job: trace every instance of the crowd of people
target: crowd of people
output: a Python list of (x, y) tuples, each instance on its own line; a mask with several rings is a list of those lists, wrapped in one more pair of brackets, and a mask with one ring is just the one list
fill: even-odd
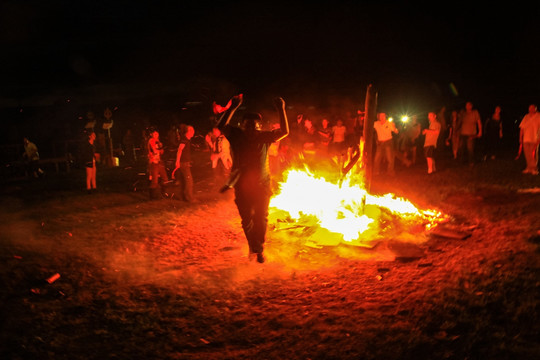
[[(503, 123), (501, 106), (496, 106), (490, 116), (482, 118), (471, 102), (467, 102), (463, 109), (452, 110), (447, 119), (446, 108), (429, 112), (426, 119), (419, 120), (418, 114), (405, 121), (392, 120), (386, 112), (379, 112), (374, 123), (375, 142), (374, 147), (374, 175), (381, 175), (381, 165), (386, 165), (385, 175), (393, 176), (395, 172), (395, 160), (399, 161), (405, 167), (416, 166), (419, 152), (425, 157), (427, 174), (437, 172), (436, 159), (445, 153), (472, 166), (479, 160), (495, 159), (499, 155), (503, 138), (506, 134)], [(363, 113), (359, 112), (354, 116), (331, 118), (323, 115), (314, 117), (301, 113), (295, 115), (295, 121), (291, 122), (289, 135), (269, 148), (269, 166), (273, 175), (296, 163), (312, 165), (323, 164), (331, 166), (338, 170), (343, 168), (361, 142), (364, 122)], [(130, 128), (122, 138), (123, 161), (130, 165), (135, 164), (138, 157), (147, 157), (148, 169), (153, 198), (158, 197), (158, 179), (162, 182), (182, 180), (187, 185), (183, 196), (188, 202), (191, 198), (192, 179), (188, 165), (191, 161), (191, 141), (197, 130), (188, 124), (176, 124), (167, 130), (165, 144), (152, 138), (159, 135), (157, 128), (148, 127), (143, 133), (140, 146)], [(527, 165), (522, 173), (538, 175), (537, 159), (538, 133), (540, 118), (536, 105), (531, 105), (519, 124), (519, 136), (520, 154), (524, 155)], [(210, 164), (214, 173), (228, 176), (233, 166), (233, 157), (229, 140), (215, 124), (208, 133), (199, 135), (210, 154)], [(95, 179), (96, 164), (104, 161), (103, 149), (104, 136), (101, 141), (92, 127), (86, 126), (84, 143), (79, 150), (78, 161), (87, 169), (87, 189), (91, 194), (96, 189)], [(39, 165), (39, 155), (36, 144), (24, 137), (24, 159), (27, 166), (27, 173), (38, 178), (44, 174)], [(173, 171), (169, 168), (169, 174), (160, 166), (155, 165), (168, 159), (174, 164)], [(220, 107), (223, 113), (228, 107)], [(276, 128), (277, 124), (267, 126)], [(138, 154), (136, 148), (142, 149)]]
[[(233, 96), (226, 107), (220, 107), (216, 122), (210, 131), (203, 136), (204, 144), (209, 155), (209, 162), (214, 174), (220, 173), (227, 179), (220, 191), (234, 188), (236, 203), (250, 251), (259, 262), (264, 262), (263, 247), (265, 237), (269, 202), (272, 192), (272, 176), (279, 176), (281, 171), (292, 165), (301, 164), (315, 167), (319, 164), (329, 165), (331, 169), (342, 172), (361, 147), (364, 133), (364, 113), (358, 112), (356, 117), (331, 119), (322, 116), (317, 122), (305, 114), (296, 114), (296, 120), (289, 124), (286, 113), (284, 99), (278, 98), (275, 103), (280, 123), (270, 124), (264, 131), (262, 116), (254, 112), (245, 112), (238, 127), (231, 120), (243, 101), (243, 95)], [(373, 125), (374, 143), (373, 171), (376, 176), (393, 176), (395, 172), (395, 158), (408, 168), (417, 163), (419, 148), (423, 153), (426, 163), (427, 175), (437, 172), (436, 159), (445, 150), (457, 161), (473, 166), (478, 159), (477, 142), (483, 138), (483, 160), (494, 159), (498, 154), (504, 133), (500, 106), (495, 107), (493, 114), (483, 121), (471, 102), (467, 102), (462, 110), (452, 110), (450, 120), (446, 119), (445, 108), (427, 113), (427, 123), (423, 126), (416, 115), (399, 123), (392, 119), (384, 112), (379, 112)], [(192, 143), (196, 130), (193, 126), (185, 124), (169, 128), (166, 138), (167, 146), (162, 143), (158, 129), (150, 126), (143, 134), (142, 155), (146, 158), (150, 199), (160, 199), (166, 191), (165, 187), (172, 182), (181, 187), (182, 201), (197, 202), (193, 195), (192, 156)], [(527, 164), (523, 174), (538, 175), (538, 150), (540, 142), (540, 114), (535, 105), (530, 105), (527, 113), (520, 122), (519, 154), (523, 153)], [(86, 171), (86, 188), (89, 194), (96, 192), (96, 170), (99, 159), (95, 145), (96, 135), (92, 128), (87, 128), (85, 140), (81, 146), (79, 158)], [(30, 172), (36, 176), (40, 173), (37, 146), (25, 138), (25, 157)], [(137, 156), (134, 150), (135, 144), (133, 134), (127, 132), (123, 139), (125, 159), (132, 164)], [(382, 175), (381, 168), (384, 161), (387, 171)], [(174, 165), (167, 168), (166, 163), (169, 158)]]
[[(427, 123), (419, 121), (417, 115), (400, 122), (392, 120), (385, 112), (379, 112), (373, 126), (375, 136), (373, 168), (375, 176), (395, 176), (395, 159), (405, 167), (416, 166), (419, 152), (423, 154), (427, 175), (437, 172), (437, 158), (446, 153), (454, 159), (472, 167), (480, 159), (485, 160), (494, 159), (499, 155), (504, 134), (500, 106), (495, 107), (493, 114), (483, 121), (471, 102), (467, 102), (462, 110), (453, 110), (447, 120), (445, 108), (427, 113)], [(363, 113), (358, 112), (357, 116), (348, 118), (346, 122), (340, 117), (331, 120), (323, 115), (316, 121), (302, 113), (296, 115), (296, 121), (291, 122), (288, 136), (270, 143), (267, 154), (270, 174), (277, 175), (284, 169), (296, 164), (306, 164), (314, 168), (323, 164), (337, 171), (342, 171), (361, 145), (364, 128)], [(182, 193), (184, 201), (193, 201), (193, 181), (190, 167), (191, 161), (191, 140), (196, 132), (192, 125), (172, 126), (167, 135), (169, 157), (174, 159), (174, 169), (170, 173), (170, 177), (182, 185)], [(211, 168), (214, 173), (229, 176), (235, 167), (233, 147), (228, 136), (217, 124), (204, 137), (204, 143), (209, 154)], [(520, 144), (527, 163), (525, 174), (538, 174), (537, 161), (537, 150), (540, 137), (540, 115), (532, 104), (520, 124)], [(163, 165), (154, 165), (164, 162), (166, 148), (154, 136), (160, 137), (153, 127), (145, 146), (148, 150), (149, 170), (152, 198), (159, 198), (158, 181), (166, 183), (170, 180)], [(278, 130), (281, 124), (269, 124), (269, 129)], [(386, 165), (386, 172), (381, 173), (382, 164)], [(221, 112), (226, 112), (229, 107), (223, 107)], [(257, 126), (262, 127), (262, 122), (257, 120)], [(479, 154), (479, 141), (483, 145)]]

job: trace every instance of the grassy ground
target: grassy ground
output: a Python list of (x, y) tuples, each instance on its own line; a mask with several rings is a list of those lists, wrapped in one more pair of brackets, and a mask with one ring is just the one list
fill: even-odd
[[(375, 178), (372, 192), (392, 192), (408, 198), (421, 207), (438, 209), (451, 217), (450, 225), (470, 232), (464, 240), (419, 234), (427, 239), (413, 246), (415, 257), (397, 256), (410, 250), (398, 241), (384, 242), (370, 250), (345, 246), (317, 249), (303, 246), (297, 234), (269, 231), (264, 265), (251, 262), (231, 194), (217, 194), (220, 182), (212, 180), (205, 154), (199, 154), (202, 160), (194, 167), (195, 189), (200, 203), (189, 205), (174, 198), (149, 202), (145, 189), (144, 166), (98, 170), (98, 193), (88, 196), (83, 189), (84, 173), (78, 168), (68, 174), (49, 174), (41, 180), (5, 181), (2, 189), (0, 226), (1, 288), (0, 356), (4, 359), (483, 359), (536, 359), (540, 357), (540, 194), (527, 190), (540, 188), (540, 178), (521, 174), (523, 164), (508, 157), (477, 164), (473, 169), (443, 158), (435, 175), (427, 176), (423, 164), (408, 169), (398, 168), (396, 179)], [(44, 280), (57, 273), (61, 277), (50, 284)]]

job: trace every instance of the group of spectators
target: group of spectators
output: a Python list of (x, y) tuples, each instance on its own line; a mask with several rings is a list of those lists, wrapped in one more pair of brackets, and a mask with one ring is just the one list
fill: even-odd
[[(407, 167), (417, 164), (418, 152), (423, 152), (428, 174), (436, 172), (436, 160), (443, 151), (448, 151), (455, 160), (460, 160), (472, 167), (480, 157), (486, 160), (495, 158), (499, 153), (503, 136), (503, 124), (500, 107), (496, 106), (492, 114), (482, 121), (479, 111), (474, 108), (472, 102), (467, 102), (462, 110), (452, 110), (448, 120), (444, 108), (437, 112), (429, 112), (427, 117), (428, 123), (420, 123), (416, 114), (406, 121), (394, 121), (383, 112), (378, 113), (374, 126), (375, 139), (374, 174), (380, 174), (381, 164), (386, 163), (386, 175), (394, 176), (395, 158)], [(361, 141), (363, 134), (363, 114), (359, 112), (356, 117), (339, 118), (319, 117), (316, 121), (306, 114), (297, 114), (295, 121), (291, 121), (289, 135), (269, 148), (268, 155), (270, 171), (274, 174), (296, 162), (311, 164), (324, 162), (338, 169), (342, 168)], [(193, 126), (183, 125), (171, 127), (166, 136), (167, 147), (159, 140), (159, 134), (156, 128), (150, 128), (145, 131), (141, 147), (142, 155), (147, 157), (151, 192), (155, 198), (158, 193), (158, 179), (165, 183), (171, 179), (185, 182), (184, 200), (192, 201), (192, 179), (189, 167), (191, 161), (191, 140), (195, 134)], [(538, 174), (538, 145), (540, 141), (540, 117), (536, 105), (530, 105), (528, 111), (519, 124), (519, 155), (523, 154), (527, 164), (523, 174)], [(210, 155), (211, 167), (215, 173), (229, 175), (233, 164), (229, 140), (215, 125), (207, 134), (201, 136)], [(100, 160), (96, 153), (96, 133), (87, 129), (85, 140), (79, 152), (79, 159), (87, 171), (87, 189), (90, 193), (96, 190), (96, 165)], [(39, 155), (36, 145), (24, 137), (24, 158), (27, 164), (27, 172), (36, 178), (44, 174), (39, 165)], [(133, 133), (128, 129), (123, 139), (124, 159), (131, 164), (137, 159)], [(168, 174), (158, 164), (167, 157), (174, 160), (174, 170)], [(483, 147), (482, 155), (478, 155), (478, 146), (481, 139)], [(279, 124), (269, 125), (274, 128)]]
[[(474, 166), (478, 158), (478, 140), (483, 139), (483, 149), (482, 160), (495, 159), (501, 150), (503, 134), (503, 125), (500, 106), (496, 106), (492, 113), (483, 123), (479, 111), (474, 108), (472, 102), (467, 102), (464, 109), (451, 111), (451, 121), (446, 121), (445, 108), (438, 112), (428, 112), (428, 124), (423, 130), (415, 116), (399, 129), (392, 121), (387, 121), (385, 113), (379, 113), (374, 126), (377, 134), (377, 147), (374, 163), (374, 171), (377, 175), (382, 160), (386, 158), (387, 166), (387, 174), (394, 175), (394, 159), (398, 158), (407, 167), (416, 162), (416, 151), (419, 146), (423, 146), (424, 154), (426, 160), (428, 175), (436, 171), (435, 159), (445, 146), (450, 147), (454, 159), (466, 162), (470, 167)], [(519, 154), (523, 153), (527, 163), (524, 174), (538, 175), (538, 149), (540, 142), (540, 114), (537, 110), (537, 105), (529, 105), (528, 113), (524, 116), (519, 125), (520, 132), (519, 136), (520, 150)], [(422, 145), (420, 135), (424, 135)]]
[[(437, 172), (436, 160), (443, 151), (448, 151), (455, 160), (460, 160), (472, 167), (478, 159), (478, 141), (483, 140), (482, 159), (494, 159), (499, 153), (503, 136), (503, 124), (501, 116), (501, 109), (498, 105), (489, 117), (483, 121), (471, 102), (466, 102), (464, 109), (451, 111), (450, 119), (446, 119), (445, 109), (428, 113), (427, 117), (428, 123), (423, 125), (415, 114), (406, 121), (399, 123), (388, 118), (386, 113), (379, 112), (373, 127), (375, 136), (373, 169), (375, 175), (381, 175), (381, 165), (386, 162), (386, 175), (391, 176), (395, 174), (395, 159), (399, 160), (407, 168), (417, 163), (418, 153), (422, 152), (425, 159), (428, 175)], [(322, 117), (316, 122), (304, 114), (296, 114), (296, 121), (290, 122), (290, 131), (288, 136), (271, 144), (268, 150), (269, 171), (275, 174), (295, 163), (319, 164), (325, 162), (338, 171), (349, 161), (362, 140), (364, 120), (360, 111), (357, 117), (347, 118), (346, 122), (341, 118), (336, 118), (332, 121), (327, 117)], [(193, 126), (181, 125), (172, 127), (167, 136), (171, 157), (175, 159), (175, 166), (171, 174), (172, 178), (185, 184), (183, 192), (184, 200), (192, 202), (192, 187), (193, 183), (189, 165), (192, 161), (190, 152), (191, 142), (195, 132)], [(535, 105), (531, 105), (520, 123), (520, 140), (521, 148), (527, 162), (527, 166), (523, 173), (538, 174), (537, 163), (537, 150), (540, 139), (540, 116)], [(213, 171), (228, 176), (233, 166), (233, 156), (229, 140), (216, 125), (204, 137), (204, 144), (210, 155), (210, 163)], [(152, 136), (159, 136), (156, 129), (152, 129), (146, 144), (148, 153), (151, 190), (157, 194), (158, 178), (168, 181), (164, 168), (153, 165), (159, 163), (155, 156), (163, 158), (163, 144), (158, 140), (152, 140)], [(269, 125), (272, 130), (279, 128), (279, 124)]]
[[(240, 126), (232, 126), (231, 118), (244, 99), (241, 94), (232, 98), (215, 125), (204, 138), (210, 157), (212, 170), (223, 169), (228, 178), (221, 191), (235, 188), (235, 200), (250, 249), (259, 262), (264, 262), (263, 248), (267, 218), (267, 211), (271, 192), (271, 174), (276, 174), (296, 161), (307, 163), (326, 162), (341, 170), (363, 144), (364, 120), (360, 114), (346, 123), (339, 117), (333, 123), (323, 116), (317, 125), (306, 114), (297, 114), (295, 123), (289, 124), (283, 99), (278, 98), (275, 104), (281, 121), (263, 132), (261, 115), (257, 113), (245, 113)], [(378, 113), (372, 128), (375, 136), (373, 170), (377, 176), (384, 160), (387, 166), (386, 176), (394, 176), (394, 159), (398, 159), (407, 167), (416, 163), (418, 149), (422, 146), (428, 174), (436, 172), (437, 148), (448, 146), (455, 160), (460, 158), (471, 166), (475, 164), (475, 146), (479, 138), (485, 137), (485, 158), (495, 158), (503, 133), (500, 107), (496, 107), (492, 115), (483, 123), (477, 111), (469, 101), (461, 111), (452, 111), (451, 120), (447, 122), (444, 113), (428, 112), (428, 126), (422, 126), (416, 116), (398, 125), (383, 112)], [(194, 126), (183, 124), (167, 134), (170, 155), (174, 160), (174, 169), (168, 172), (165, 165), (166, 150), (155, 127), (146, 129), (143, 146), (147, 158), (150, 198), (161, 198), (164, 185), (175, 180), (181, 185), (182, 200), (189, 202), (196, 202), (193, 196), (192, 160), (191, 151), (195, 131)], [(524, 174), (538, 175), (538, 150), (540, 142), (540, 116), (535, 105), (531, 105), (520, 123), (520, 153), (524, 154), (527, 164)], [(80, 151), (80, 159), (86, 170), (86, 188), (90, 194), (96, 190), (96, 134), (90, 129)], [(39, 157), (36, 145), (24, 138), (25, 156), (34, 174), (39, 173), (40, 168), (35, 166)]]

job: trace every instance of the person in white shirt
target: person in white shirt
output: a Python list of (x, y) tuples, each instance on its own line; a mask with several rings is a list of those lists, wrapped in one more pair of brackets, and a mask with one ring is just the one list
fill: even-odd
[(394, 150), (392, 133), (398, 134), (398, 131), (394, 123), (387, 120), (385, 113), (378, 113), (378, 120), (374, 122), (374, 128), (377, 134), (377, 146), (374, 161), (374, 173), (378, 175), (383, 155), (386, 159), (387, 163), (387, 174), (393, 176), (394, 174)]
[(523, 173), (528, 174), (538, 175), (538, 170), (537, 166), (538, 162), (538, 152), (540, 141), (540, 113), (538, 113), (536, 105), (532, 104), (529, 107), (529, 112), (523, 118), (519, 126), (520, 128), (520, 146), (522, 149), (526, 160), (527, 166)]
[(218, 163), (221, 159), (221, 162), (226, 173), (228, 173), (232, 166), (232, 159), (230, 151), (230, 143), (217, 127), (214, 127), (211, 132), (206, 135), (205, 139), (210, 149), (211, 154), (210, 155), (212, 169), (216, 170), (218, 166)]
[(440, 132), (441, 128), (441, 125), (437, 118), (436, 114), (433, 111), (428, 114), (429, 128), (423, 130), (422, 133), (425, 137), (424, 148), (424, 153), (426, 158), (428, 170), (428, 174), (431, 174), (436, 171), (435, 161), (434, 156), (435, 150)]

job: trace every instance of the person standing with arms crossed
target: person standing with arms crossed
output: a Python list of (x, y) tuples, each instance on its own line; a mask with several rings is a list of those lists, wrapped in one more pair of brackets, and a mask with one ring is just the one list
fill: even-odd
[(268, 216), (268, 208), (271, 195), (271, 181), (269, 167), (268, 150), (272, 143), (284, 139), (289, 133), (289, 126), (285, 110), (285, 101), (281, 98), (275, 99), (275, 105), (277, 109), (280, 121), (280, 127), (272, 131), (261, 131), (261, 115), (257, 113), (248, 113), (244, 114), (241, 128), (230, 125), (231, 120), (235, 112), (243, 102), (243, 95), (239, 94), (231, 99), (231, 107), (222, 116), (217, 126), (229, 140), (233, 157), (233, 167), (229, 181), (222, 191), (234, 187), (235, 191), (235, 201), (241, 220), (242, 227), (248, 242), (250, 255), (256, 255), (257, 262), (262, 263), (266, 260), (263, 255), (263, 248), (266, 236)]

